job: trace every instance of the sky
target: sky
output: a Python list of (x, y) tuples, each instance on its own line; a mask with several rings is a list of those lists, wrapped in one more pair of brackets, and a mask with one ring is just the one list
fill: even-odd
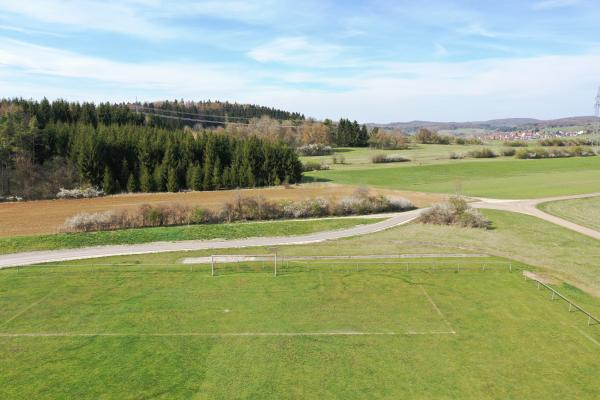
[(345, 117), (364, 122), (389, 122), (414, 120), (463, 121), (513, 117), (553, 118), (593, 114), (593, 105), (600, 78), (600, 6), (596, 0), (434, 0), (420, 1), (240, 0), (175, 1), (153, 0), (0, 0), (0, 97), (59, 98), (76, 101), (152, 101), (165, 99), (216, 100), (265, 105), (295, 111), (320, 119)]

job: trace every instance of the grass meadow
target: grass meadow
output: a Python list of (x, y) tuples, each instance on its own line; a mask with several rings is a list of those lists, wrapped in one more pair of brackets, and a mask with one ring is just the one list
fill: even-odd
[(539, 208), (546, 212), (586, 227), (600, 231), (600, 197), (592, 197), (587, 198), (549, 202), (540, 204)]
[[(303, 162), (311, 161), (327, 164), (333, 170), (350, 170), (359, 169), (382, 168), (381, 164), (374, 164), (370, 161), (373, 156), (378, 154), (393, 155), (399, 155), (411, 160), (411, 163), (402, 163), (402, 167), (414, 164), (423, 165), (444, 163), (448, 162), (451, 153), (466, 156), (469, 151), (480, 149), (484, 147), (490, 148), (499, 154), (501, 149), (505, 147), (498, 143), (494, 144), (476, 145), (448, 145), (426, 144), (413, 144), (409, 149), (401, 150), (384, 150), (368, 148), (335, 148), (335, 157), (339, 160), (343, 157), (344, 163), (333, 164), (333, 155), (325, 156), (310, 156), (300, 157)], [(454, 160), (457, 162), (471, 162), (475, 159), (466, 158), (461, 160)], [(389, 164), (383, 167), (390, 167)]]
[(0, 254), (4, 254), (40, 250), (48, 250), (106, 245), (127, 244), (135, 244), (159, 241), (202, 240), (219, 239), (236, 239), (252, 237), (301, 235), (322, 231), (348, 228), (358, 225), (374, 223), (383, 220), (379, 218), (326, 218), (311, 220), (296, 220), (218, 224), (208, 224), (130, 229), (107, 231), (72, 233), (64, 233), (48, 235), (18, 236), (0, 238)]
[[(443, 399), (521, 398), (534, 399), (563, 398), (594, 399), (600, 396), (597, 380), (599, 372), (600, 326), (588, 326), (582, 314), (568, 312), (566, 304), (553, 300), (515, 270), (470, 270), (435, 272), (387, 268), (382, 270), (374, 260), (355, 272), (353, 263), (346, 272), (327, 268), (285, 273), (275, 278), (268, 272), (226, 272), (212, 278), (207, 267), (191, 270), (182, 265), (119, 267), (91, 268), (83, 266), (39, 267), (0, 271), (0, 357), (3, 361), (0, 377), (0, 397), (18, 399), (45, 398), (192, 399), (270, 398), (277, 399), (390, 398)], [(579, 300), (595, 301), (582, 293), (577, 293)]]
[(467, 162), (459, 161), (428, 165), (397, 166), (393, 167), (318, 171), (305, 174), (308, 180), (327, 181), (335, 183), (358, 185), (371, 185), (382, 188), (428, 192), (447, 193), (460, 193), (465, 195), (495, 198), (538, 198), (552, 196), (578, 194), (600, 191), (600, 157), (531, 160), (499, 159)]

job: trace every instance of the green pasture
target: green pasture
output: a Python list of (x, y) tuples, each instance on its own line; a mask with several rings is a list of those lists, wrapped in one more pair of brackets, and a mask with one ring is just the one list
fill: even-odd
[(344, 184), (369, 185), (386, 188), (427, 192), (454, 193), (458, 192), (465, 195), (495, 198), (536, 198), (552, 196), (578, 194), (600, 191), (600, 157), (531, 160), (500, 159), (466, 162), (447, 162), (442, 164), (424, 165), (407, 165), (376, 168), (319, 171), (306, 173), (306, 180), (327, 181)]
[[(500, 153), (501, 149), (505, 147), (500, 144), (472, 145), (448, 145), (412, 144), (410, 149), (402, 150), (383, 150), (368, 148), (336, 148), (334, 155), (324, 156), (300, 157), (303, 162), (311, 161), (329, 165), (330, 169), (335, 170), (353, 170), (357, 169), (390, 167), (390, 164), (373, 164), (371, 160), (373, 156), (378, 154), (395, 155), (400, 155), (412, 161), (409, 162), (391, 164), (393, 166), (401, 166), (420, 165), (444, 163), (450, 161), (449, 157), (451, 153), (466, 156), (469, 151), (478, 150), (485, 147), (489, 147), (497, 153)], [(474, 161), (474, 159), (466, 158), (461, 160), (451, 160), (457, 163)], [(343, 156), (344, 163), (333, 164), (333, 158), (335, 156), (339, 163)], [(499, 157), (504, 160), (507, 157)]]

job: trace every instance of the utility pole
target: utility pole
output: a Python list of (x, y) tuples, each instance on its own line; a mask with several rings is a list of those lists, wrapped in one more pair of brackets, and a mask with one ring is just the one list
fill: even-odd
[(595, 102), (595, 115), (596, 119), (594, 123), (595, 128), (596, 142), (597, 140), (596, 149), (597, 154), (598, 152), (598, 148), (600, 144), (600, 128), (599, 130), (600, 124), (600, 88), (599, 86)]

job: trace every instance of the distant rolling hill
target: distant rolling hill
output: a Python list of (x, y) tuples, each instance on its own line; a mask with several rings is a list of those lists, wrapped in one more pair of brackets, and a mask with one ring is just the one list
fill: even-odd
[(383, 124), (372, 123), (368, 126), (392, 130), (400, 130), (407, 133), (411, 133), (416, 131), (421, 128), (436, 130), (482, 129), (489, 131), (507, 131), (523, 129), (532, 129), (536, 128), (541, 129), (546, 128), (572, 126), (584, 126), (591, 125), (598, 119), (593, 116), (577, 116), (548, 120), (542, 120), (530, 118), (515, 118), (497, 119), (485, 121), (451, 122), (418, 121), (402, 122), (395, 122)]

